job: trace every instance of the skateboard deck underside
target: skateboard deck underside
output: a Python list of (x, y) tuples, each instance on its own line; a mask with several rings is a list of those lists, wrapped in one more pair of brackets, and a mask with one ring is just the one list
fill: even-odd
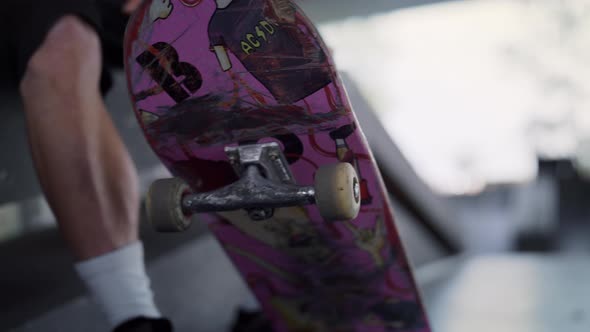
[(136, 115), (150, 145), (170, 171), (187, 182), (194, 191), (210, 191), (232, 183), (238, 179), (224, 151), (224, 147), (247, 143), (279, 142), (298, 185), (312, 185), (318, 166), (340, 162), (349, 162), (354, 166), (361, 181), (361, 212), (353, 221), (328, 222), (323, 220), (315, 206), (276, 209), (272, 218), (261, 221), (252, 221), (244, 210), (203, 215), (200, 220), (206, 222), (256, 296), (276, 331), (430, 331), (410, 269), (395, 226), (383, 184), (364, 136), (358, 126), (327, 49), (309, 21), (297, 7), (284, 0), (235, 0), (231, 1), (195, 0), (147, 0), (129, 22), (125, 44), (125, 62), (129, 87)]

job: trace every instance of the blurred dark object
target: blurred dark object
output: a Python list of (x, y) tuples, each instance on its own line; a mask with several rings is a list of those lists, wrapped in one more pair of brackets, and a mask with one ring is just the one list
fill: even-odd
[(116, 328), (113, 332), (172, 332), (173, 328), (171, 322), (166, 319), (154, 319), (141, 317), (126, 322)]
[(240, 309), (238, 312), (231, 331), (234, 332), (272, 332), (273, 330), (269, 320), (259, 311), (249, 311)]
[(521, 230), (515, 242), (515, 249), (519, 251), (540, 251), (544, 252), (565, 249), (569, 247), (578, 246), (573, 242), (590, 242), (579, 237), (587, 233), (587, 221), (590, 217), (590, 206), (586, 201), (590, 194), (590, 181), (578, 172), (570, 159), (540, 159), (538, 165), (538, 175), (535, 183), (542, 183), (546, 185), (538, 186), (537, 195), (541, 195), (544, 190), (551, 199), (536, 208), (545, 210), (541, 214), (537, 214), (537, 220), (530, 220), (527, 227)]
[(123, 39), (124, 33), (129, 16), (125, 15), (122, 11), (123, 0), (97, 0), (98, 6), (102, 23), (100, 34), (103, 53), (103, 59), (104, 65), (100, 85), (103, 95), (109, 92), (113, 85), (113, 79), (111, 71), (115, 68), (119, 69), (123, 68)]
[(122, 68), (123, 64), (123, 37), (127, 22), (129, 17), (122, 12), (123, 0), (97, 0), (103, 25), (103, 31), (101, 31), (101, 39), (104, 59), (107, 65), (119, 68)]
[(524, 231), (517, 235), (515, 242), (515, 250), (523, 252), (550, 252), (555, 250), (558, 248), (557, 243), (556, 234), (549, 234), (545, 232), (539, 231)]

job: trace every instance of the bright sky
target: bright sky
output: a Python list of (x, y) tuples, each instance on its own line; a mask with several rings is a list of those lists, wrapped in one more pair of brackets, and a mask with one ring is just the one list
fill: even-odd
[(580, 135), (590, 129), (590, 0), (557, 1), (553, 0), (472, 0), (451, 2), (386, 13), (374, 17), (350, 19), (321, 26), (320, 31), (333, 51), (338, 68), (350, 73), (379, 115), (395, 140), (417, 171), (435, 191), (456, 194), (481, 190), (486, 183), (525, 181), (536, 175), (536, 153), (555, 157), (572, 155)]

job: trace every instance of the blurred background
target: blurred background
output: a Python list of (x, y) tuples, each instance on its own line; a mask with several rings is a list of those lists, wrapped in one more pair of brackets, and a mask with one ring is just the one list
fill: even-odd
[[(377, 159), (393, 203), (397, 223), (421, 289), (434, 331), (446, 332), (479, 331), (590, 331), (590, 60), (590, 1), (584, 0), (369, 0), (310, 0), (299, 3), (316, 24), (332, 52), (362, 126)], [(106, 325), (84, 293), (72, 269), (72, 259), (57, 233), (53, 217), (41, 195), (28, 153), (21, 106), (13, 87), (1, 87), (0, 149), (4, 152), (0, 160), (0, 331), (104, 331)], [(224, 331), (230, 326), (237, 307), (256, 308), (256, 303), (208, 232), (199, 226), (182, 235), (159, 235), (144, 227), (148, 268), (162, 310), (174, 320), (179, 331)], [(119, 71), (115, 76), (115, 87), (106, 102), (139, 168), (144, 191), (152, 180), (167, 174), (144, 141), (127, 99), (124, 76)]]

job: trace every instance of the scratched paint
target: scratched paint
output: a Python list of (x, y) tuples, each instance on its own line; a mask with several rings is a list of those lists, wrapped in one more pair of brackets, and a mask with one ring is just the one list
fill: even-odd
[(237, 179), (224, 153), (224, 146), (245, 143), (277, 141), (283, 148), (297, 183), (312, 186), (314, 174), (319, 166), (339, 162), (350, 162), (361, 178), (361, 212), (355, 220), (344, 222), (328, 222), (323, 220), (315, 206), (278, 209), (271, 219), (258, 222), (250, 220), (245, 211), (205, 215), (200, 219), (206, 222), (255, 294), (276, 331), (421, 331), (430, 331), (409, 266), (394, 224), (382, 182), (364, 136), (359, 128), (326, 47), (315, 29), (297, 6), (286, 0), (147, 0), (130, 21), (126, 34), (125, 61), (129, 88), (135, 112), (150, 145), (171, 172), (185, 180), (196, 191), (210, 191), (232, 183)]

